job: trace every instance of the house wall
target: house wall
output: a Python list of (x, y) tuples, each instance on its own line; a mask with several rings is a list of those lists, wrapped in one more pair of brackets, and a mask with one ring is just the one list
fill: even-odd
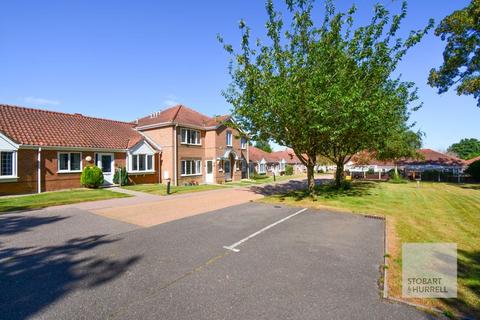
[(161, 170), (159, 173), (161, 176), (161, 180), (164, 184), (168, 181), (166, 179), (167, 175), (173, 183), (174, 178), (174, 146), (175, 142), (173, 133), (174, 129), (173, 125), (168, 127), (158, 128), (143, 131), (141, 132), (151, 139), (156, 143), (162, 148), (161, 165)]
[[(178, 177), (178, 184), (182, 185), (186, 183), (194, 183), (201, 184), (205, 183), (205, 151), (206, 135), (206, 131), (202, 130), (199, 130), (201, 135), (200, 142), (201, 145), (190, 145), (181, 143), (181, 128), (180, 125), (177, 129), (178, 153), (177, 163)], [(202, 172), (200, 175), (192, 176), (181, 176), (181, 160), (202, 160)]]
[(37, 193), (37, 151), (35, 150), (20, 149), (17, 151), (18, 165), (17, 170), (18, 180), (10, 182), (0, 182), (0, 195), (9, 195), (18, 194)]
[[(229, 128), (224, 126), (220, 126), (219, 128), (215, 130), (215, 142), (216, 158), (223, 157), (226, 151), (231, 149), (237, 156), (239, 160), (243, 158), (247, 159), (247, 150), (241, 150), (241, 142), (240, 133), (235, 129)], [(224, 168), (224, 164), (221, 160), (216, 166), (216, 174), (215, 179), (217, 183), (223, 183), (229, 178), (225, 176)], [(233, 171), (234, 170), (233, 174), (232, 181), (237, 181), (241, 180), (241, 167), (237, 162), (234, 166), (233, 163), (231, 167)], [(227, 146), (226, 141), (226, 135), (227, 131), (232, 131), (232, 147)]]
[[(130, 184), (150, 184), (157, 183), (161, 182), (161, 174), (162, 170), (161, 163), (158, 162), (161, 160), (161, 155), (157, 153), (154, 156), (154, 165), (155, 173), (141, 174), (137, 174), (129, 173), (128, 179)], [(122, 159), (118, 159), (118, 163), (125, 167), (125, 154), (123, 154), (123, 163)], [(116, 157), (115, 161), (117, 161), (117, 153)]]

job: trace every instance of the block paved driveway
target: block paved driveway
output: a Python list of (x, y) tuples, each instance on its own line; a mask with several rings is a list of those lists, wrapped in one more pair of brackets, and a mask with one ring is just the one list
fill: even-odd
[(112, 219), (73, 207), (66, 207), (0, 216), (0, 319), (239, 319), (428, 319), (427, 315), (404, 305), (383, 302), (378, 289), (379, 267), (383, 259), (383, 221), (345, 214), (306, 210), (237, 245), (238, 253), (225, 248), (274, 223), (299, 211), (295, 208), (253, 203), (247, 203), (146, 228)]

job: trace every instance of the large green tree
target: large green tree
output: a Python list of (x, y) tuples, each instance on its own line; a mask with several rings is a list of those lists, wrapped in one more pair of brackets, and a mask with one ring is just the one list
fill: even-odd
[(480, 0), (472, 0), (468, 6), (460, 10), (455, 11), (450, 15), (444, 18), (436, 29), (434, 33), (447, 43), (443, 54), (444, 64), (437, 69), (431, 69), (428, 83), (433, 87), (437, 87), (440, 93), (444, 93), (451, 87), (456, 86), (456, 91), (458, 95), (473, 95), (478, 101), (478, 106), (480, 106)]
[(455, 153), (456, 155), (462, 159), (468, 160), (476, 157), (480, 156), (480, 140), (473, 138), (469, 138), (471, 139), (462, 139), (457, 143), (452, 144), (448, 149), (447, 151)]
[(337, 12), (332, 1), (327, 1), (323, 19), (317, 27), (312, 16), (314, 0), (286, 0), (290, 21), (287, 27), (280, 12), (276, 11), (272, 0), (265, 2), (269, 19), (266, 24), (268, 40), (265, 44), (258, 40), (251, 45), (251, 30), (243, 20), (240, 24), (242, 39), (240, 49), (236, 52), (232, 45), (226, 44), (220, 39), (227, 51), (233, 55), (230, 71), (233, 80), (231, 85), (223, 94), (232, 105), (234, 118), (239, 125), (253, 136), (264, 140), (269, 139), (281, 145), (290, 146), (307, 169), (309, 191), (314, 189), (313, 171), (317, 156), (322, 156), (337, 164), (336, 183), (338, 187), (342, 184), (344, 164), (357, 152), (368, 149), (375, 149), (397, 128), (405, 126), (410, 113), (409, 104), (418, 98), (413, 83), (391, 77), (397, 65), (409, 48), (418, 43), (431, 25), (424, 29), (411, 32), (408, 38), (403, 40), (396, 36), (402, 20), (406, 15), (406, 2), (403, 2), (401, 12), (392, 17), (382, 5), (376, 5), (372, 19), (366, 26), (354, 27), (355, 6), (345, 13)]
[(392, 133), (384, 142), (383, 146), (380, 146), (376, 152), (376, 158), (380, 160), (389, 160), (393, 161), (395, 168), (395, 176), (398, 177), (398, 169), (397, 165), (398, 161), (404, 158), (420, 158), (418, 151), (422, 144), (422, 133), (409, 130), (405, 128), (399, 128), (399, 130)]

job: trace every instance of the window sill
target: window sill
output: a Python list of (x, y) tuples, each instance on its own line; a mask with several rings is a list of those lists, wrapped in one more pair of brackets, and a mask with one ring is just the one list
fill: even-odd
[(150, 170), (148, 171), (128, 171), (127, 173), (130, 175), (138, 175), (151, 174), (155, 174), (155, 171)]
[(18, 177), (12, 176), (0, 176), (0, 183), (5, 182), (16, 182), (18, 179)]
[(202, 146), (201, 142), (200, 144), (198, 144), (186, 143), (182, 142), (179, 144), (183, 145), (192, 146)]
[(68, 171), (62, 170), (64, 171), (57, 171), (58, 174), (63, 174), (67, 173), (65, 174), (72, 173), (82, 173), (82, 170), (76, 170)]
[(198, 174), (182, 174), (181, 177), (189, 177), (202, 176), (202, 174), (200, 173)]

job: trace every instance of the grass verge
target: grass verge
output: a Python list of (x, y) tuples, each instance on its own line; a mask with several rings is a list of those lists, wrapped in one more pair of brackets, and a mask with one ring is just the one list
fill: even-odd
[(72, 190), (60, 191), (52, 192), (48, 192), (40, 194), (28, 195), (24, 196), (4, 197), (0, 198), (0, 213), (12, 211), (18, 211), (39, 209), (51, 206), (70, 204), (91, 201), (95, 201), (107, 199), (128, 197), (129, 195), (122, 194), (104, 189), (76, 189)]
[[(123, 188), (135, 191), (143, 192), (151, 194), (164, 196), (167, 195), (167, 189), (166, 185), (162, 184), (141, 184), (137, 185), (122, 186)], [(171, 194), (179, 194), (196, 192), (226, 188), (226, 186), (222, 185), (195, 185), (191, 186), (171, 186)]]
[(292, 205), (319, 208), (329, 208), (356, 213), (381, 215), (387, 217), (390, 243), (388, 253), (391, 257), (389, 264), (389, 294), (401, 299), (401, 243), (406, 242), (450, 242), (457, 243), (458, 253), (458, 299), (416, 299), (411, 302), (444, 309), (448, 312), (461, 313), (480, 318), (480, 186), (472, 184), (422, 183), (417, 187), (416, 183), (399, 184), (366, 182), (356, 182), (347, 190), (336, 190), (328, 186), (318, 187), (318, 195), (312, 198), (304, 191), (296, 191), (281, 195), (270, 196), (260, 200), (266, 202), (279, 202)]

